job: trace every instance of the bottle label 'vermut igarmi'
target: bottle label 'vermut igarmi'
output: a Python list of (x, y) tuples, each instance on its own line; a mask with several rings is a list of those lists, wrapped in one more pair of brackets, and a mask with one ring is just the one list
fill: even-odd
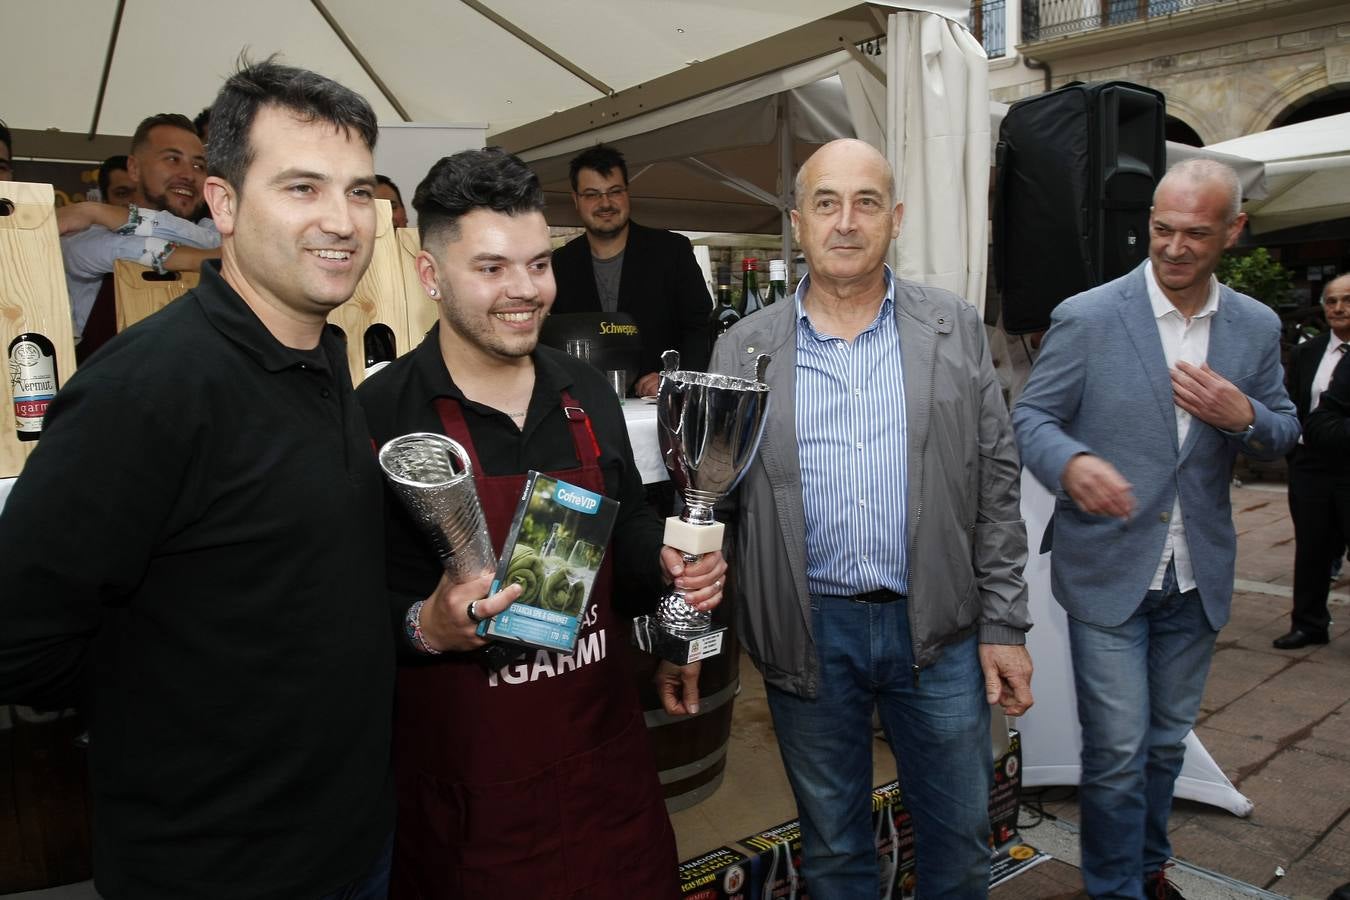
[(11, 391), (14, 403), (15, 421), (18, 438), (23, 441), (37, 440), (40, 436), (46, 411), (58, 388), (55, 348), (45, 336), (37, 333), (21, 333), (8, 346)]

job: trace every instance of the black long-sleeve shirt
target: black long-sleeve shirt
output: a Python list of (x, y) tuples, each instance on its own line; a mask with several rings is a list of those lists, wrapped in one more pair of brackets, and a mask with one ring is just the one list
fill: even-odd
[[(645, 501), (645, 494), (633, 457), (621, 406), (602, 372), (542, 344), (534, 350), (535, 381), (523, 431), (501, 412), (468, 400), (451, 379), (440, 352), (437, 325), (416, 349), (367, 379), (357, 390), (376, 443), (381, 446), (393, 437), (415, 432), (445, 433), (434, 401), (441, 396), (459, 400), (469, 432), (487, 476), (522, 474), (529, 470), (556, 471), (578, 467), (570, 430), (558, 399), (565, 387), (588, 414), (600, 448), (606, 495), (621, 502), (610, 548), (613, 561), (615, 609), (630, 616), (652, 611), (663, 589), (658, 562), (664, 526)], [(387, 548), (389, 597), (396, 621), (416, 601), (429, 596), (443, 571), (426, 537), (392, 496), (388, 502)]]
[(63, 706), (82, 694), (90, 722), (96, 886), (106, 898), (301, 898), (325, 894), (366, 871), (393, 828), (389, 757), (395, 643), (383, 598), (382, 489), (364, 418), (352, 391), (340, 338), (325, 332), (319, 350), (306, 353), (284, 348), (209, 263), (198, 288), (109, 343), (63, 387), (49, 409), (43, 434), (0, 518), (0, 702)]

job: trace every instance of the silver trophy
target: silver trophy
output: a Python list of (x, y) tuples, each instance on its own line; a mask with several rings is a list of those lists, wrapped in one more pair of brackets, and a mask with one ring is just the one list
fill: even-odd
[[(679, 352), (671, 350), (664, 353), (657, 412), (660, 444), (667, 469), (685, 501), (681, 516), (667, 518), (664, 543), (682, 551), (686, 562), (693, 563), (703, 554), (722, 549), (724, 526), (714, 519), (715, 504), (733, 490), (752, 462), (761, 439), (769, 403), (769, 388), (763, 377), (770, 359), (766, 354), (758, 357), (755, 381), (726, 375), (679, 370)], [(673, 588), (662, 597), (656, 613), (636, 631), (638, 645), (681, 665), (716, 654), (721, 648), (721, 631), (713, 632), (710, 612), (700, 611), (687, 603), (683, 591)]]
[(476, 489), (469, 455), (459, 443), (443, 435), (432, 433), (414, 433), (392, 439), (379, 450), (378, 460), (386, 478), (409, 512), (429, 537), (451, 580), (459, 584), (495, 569), (497, 563)]

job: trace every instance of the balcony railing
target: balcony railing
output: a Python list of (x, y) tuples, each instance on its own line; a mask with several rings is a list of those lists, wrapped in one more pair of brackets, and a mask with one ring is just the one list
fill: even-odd
[(985, 50), (987, 57), (991, 59), (1004, 56), (1006, 52), (1006, 25), (1005, 0), (972, 0), (969, 25), (971, 32), (981, 43)]
[(1022, 7), (1022, 40), (1027, 43), (1163, 16), (1202, 6), (1212, 5), (1224, 0), (1024, 0)]

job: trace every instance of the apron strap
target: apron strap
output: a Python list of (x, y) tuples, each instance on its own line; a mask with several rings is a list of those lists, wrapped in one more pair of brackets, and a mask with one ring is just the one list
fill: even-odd
[(584, 468), (599, 466), (600, 448), (589, 417), (583, 408), (576, 402), (565, 388), (561, 394), (564, 415), (567, 419), (572, 436), (575, 450), (580, 464)]
[(476, 477), (483, 476), (483, 469), (476, 448), (471, 439), (466, 421), (463, 416), (460, 403), (452, 398), (441, 396), (434, 399), (434, 405), (442, 424), (445, 434), (459, 443), (467, 452)]
[[(577, 457), (581, 468), (598, 467), (601, 453), (589, 416), (565, 388), (560, 394), (560, 406), (568, 424)], [(466, 450), (476, 474), (481, 477), (484, 473), (476, 448), (472, 442), (460, 403), (452, 398), (443, 396), (435, 398), (434, 405), (446, 435), (460, 443)]]

